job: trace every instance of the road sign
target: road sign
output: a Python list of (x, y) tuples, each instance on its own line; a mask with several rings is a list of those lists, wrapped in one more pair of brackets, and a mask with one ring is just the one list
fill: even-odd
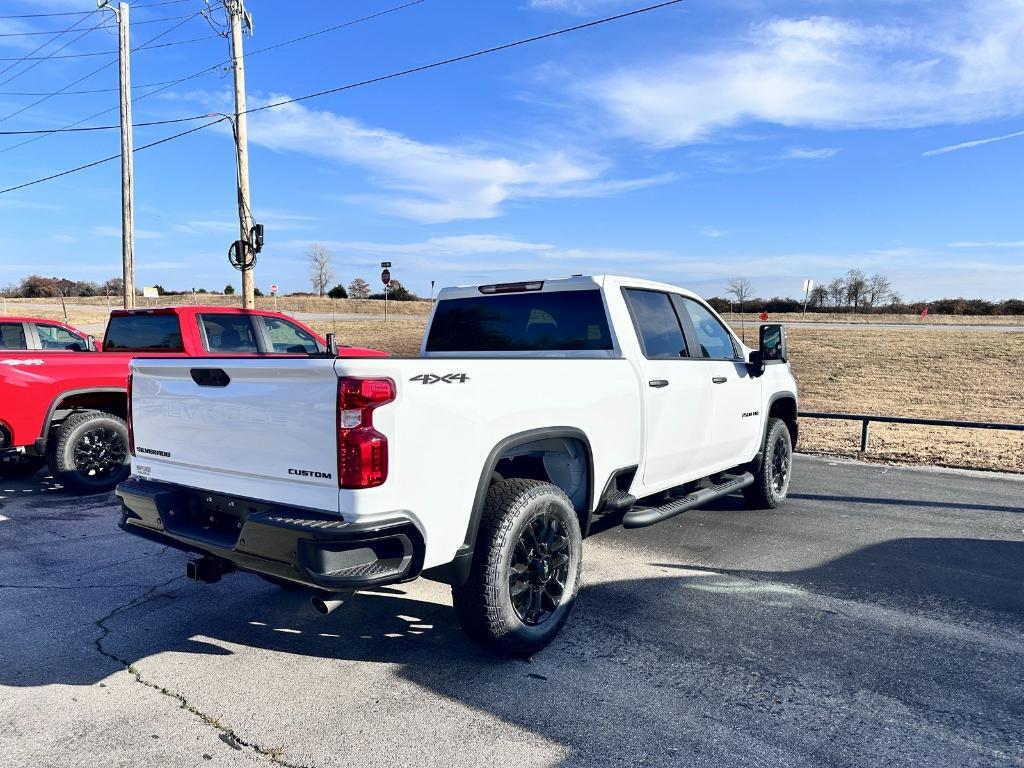
[(384, 269), (390, 268), (392, 265), (390, 261), (382, 261), (381, 264), (381, 268)]
[(272, 284), (269, 290), (272, 295), (276, 295), (279, 289), (279, 286), (275, 284)]
[(803, 290), (807, 293), (814, 288), (814, 281), (810, 279), (806, 279), (803, 284)]
[(383, 268), (381, 275), (381, 280), (384, 285), (388, 285), (391, 281), (391, 274), (388, 268)]
[(159, 298), (159, 293), (157, 287), (143, 287), (143, 298)]

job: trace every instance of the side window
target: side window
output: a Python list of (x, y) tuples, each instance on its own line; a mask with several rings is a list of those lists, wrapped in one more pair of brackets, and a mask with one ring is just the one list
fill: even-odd
[(13, 350), (26, 350), (28, 347), (27, 340), (23, 324), (19, 322), (9, 322), (7, 323), (0, 323), (0, 349)]
[(85, 351), (87, 347), (85, 339), (59, 326), (36, 323), (35, 325), (40, 341), (42, 349), (47, 350), (70, 351)]
[(212, 352), (255, 354), (259, 352), (252, 323), (248, 315), (218, 314), (203, 314), (198, 316), (207, 342), (207, 351)]
[(306, 353), (313, 354), (321, 350), (315, 337), (306, 331), (292, 323), (278, 318), (261, 316), (260, 320), (271, 345), (270, 351), (277, 353), (301, 354)]
[(673, 297), (678, 309), (688, 313), (693, 325), (700, 347), (701, 356), (710, 359), (735, 359), (740, 357), (739, 350), (734, 343), (733, 337), (725, 327), (705, 306), (689, 298)]
[(667, 294), (659, 292), (636, 289), (626, 289), (626, 293), (630, 310), (643, 345), (645, 354), (648, 359), (673, 359), (684, 358), (688, 356), (687, 346), (678, 317)]

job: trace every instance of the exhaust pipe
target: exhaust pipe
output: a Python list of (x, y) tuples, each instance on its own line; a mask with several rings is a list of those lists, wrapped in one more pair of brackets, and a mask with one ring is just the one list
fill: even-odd
[(328, 615), (341, 606), (354, 593), (349, 591), (347, 592), (315, 594), (311, 596), (311, 601), (313, 608), (322, 615)]

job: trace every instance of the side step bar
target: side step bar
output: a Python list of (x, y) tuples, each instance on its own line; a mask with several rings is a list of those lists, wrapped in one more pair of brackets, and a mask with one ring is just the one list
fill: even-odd
[(622, 525), (626, 528), (636, 528), (649, 526), (701, 506), (753, 484), (755, 478), (750, 472), (745, 472), (716, 486), (700, 489), (686, 496), (671, 501), (659, 507), (636, 507), (625, 514)]

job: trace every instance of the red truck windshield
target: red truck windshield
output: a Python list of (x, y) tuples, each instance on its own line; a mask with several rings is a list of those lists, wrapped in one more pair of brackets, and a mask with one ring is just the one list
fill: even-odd
[(110, 318), (103, 346), (104, 351), (145, 351), (184, 352), (184, 347), (178, 316), (170, 314), (162, 315), (115, 315)]

